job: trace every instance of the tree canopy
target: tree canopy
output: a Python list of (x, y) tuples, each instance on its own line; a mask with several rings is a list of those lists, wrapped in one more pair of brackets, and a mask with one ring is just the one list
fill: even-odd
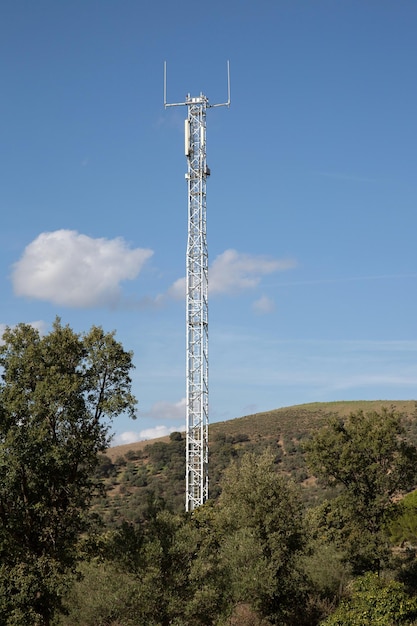
[(260, 455), (246, 453), (239, 462), (232, 462), (225, 472), (222, 482), (222, 491), (219, 501), (219, 522), (223, 538), (221, 551), (224, 566), (228, 573), (234, 603), (247, 602), (272, 623), (285, 623), (290, 613), (296, 613), (298, 603), (301, 607), (303, 582), (299, 566), (299, 558), (305, 548), (306, 538), (302, 506), (297, 492), (287, 478), (277, 473), (274, 455), (268, 450)]
[[(347, 489), (338, 482), (339, 496), (333, 501), (305, 510), (299, 499), (301, 488), (294, 487), (275, 452), (270, 450), (262, 453), (252, 452), (233, 459), (221, 478), (219, 499), (209, 501), (191, 513), (174, 513), (159, 491), (150, 492), (135, 518), (126, 517), (122, 510), (103, 532), (98, 533), (91, 545), (94, 558), (79, 565), (85, 578), (76, 583), (68, 596), (69, 615), (58, 622), (64, 626), (119, 624), (125, 626), (272, 626), (314, 626), (329, 618), (329, 624), (395, 623), (390, 618), (411, 626), (415, 609), (416, 569), (414, 552), (404, 554), (399, 547), (379, 576), (373, 575), (364, 579), (358, 588), (352, 581), (363, 566), (375, 567), (375, 557), (383, 563), (386, 536), (383, 528), (373, 536), (367, 531), (365, 521), (355, 516), (355, 501)], [(384, 492), (381, 501), (388, 506), (383, 518), (389, 519), (399, 507), (391, 507), (391, 500)], [(390, 464), (382, 459), (391, 446), (381, 446), (381, 465), (388, 468)], [(166, 454), (167, 450), (157, 445), (153, 465), (161, 453)], [(399, 431), (394, 438), (396, 447), (404, 442)], [(366, 472), (360, 473), (358, 467), (355, 476), (365, 481)], [(134, 464), (124, 470), (134, 477)], [(349, 419), (344, 419), (345, 428), (350, 428)], [(183, 443), (179, 439), (164, 446)], [(404, 582), (399, 585), (393, 581), (396, 577)], [(118, 491), (122, 483), (116, 483), (112, 485)], [(375, 503), (370, 502), (370, 512), (374, 511)], [(415, 458), (411, 447), (409, 459)]]
[(92, 327), (88, 333), (79, 335), (56, 319), (51, 332), (43, 336), (33, 326), (22, 324), (5, 330), (0, 348), (0, 364), (2, 371), (0, 386), (0, 470), (2, 478), (0, 486), (0, 612), (6, 624), (49, 624), (54, 613), (60, 606), (63, 587), (77, 559), (77, 548), (80, 536), (88, 528), (90, 502), (98, 487), (92, 476), (98, 461), (97, 453), (109, 446), (109, 422), (122, 412), (134, 417), (136, 400), (131, 392), (132, 353), (125, 351), (112, 333), (105, 333), (100, 327)]
[(399, 512), (393, 501), (395, 496), (405, 493), (415, 486), (417, 453), (415, 446), (406, 441), (400, 415), (384, 408), (380, 412), (374, 411), (366, 413), (360, 411), (353, 413), (345, 420), (331, 418), (326, 426), (319, 430), (305, 446), (308, 462), (313, 472), (328, 484), (338, 486), (341, 494), (327, 506), (327, 519), (332, 521), (334, 527), (341, 527), (341, 540), (356, 571), (378, 570), (386, 553), (384, 534), (386, 524)]
[(395, 581), (387, 581), (382, 579), (375, 574), (370, 572), (352, 582), (350, 596), (342, 602), (336, 610), (329, 618), (322, 622), (321, 626), (360, 626), (366, 625), (391, 626), (412, 626), (417, 618), (417, 600), (408, 595), (402, 583)]

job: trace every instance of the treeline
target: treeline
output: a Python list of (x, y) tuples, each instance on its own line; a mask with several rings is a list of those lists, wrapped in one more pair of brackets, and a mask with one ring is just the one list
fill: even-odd
[[(108, 526), (118, 524), (122, 520), (135, 523), (141, 520), (146, 509), (148, 500), (162, 500), (166, 509), (175, 512), (183, 512), (185, 504), (185, 437), (179, 432), (172, 432), (167, 441), (151, 442), (139, 448), (133, 449), (126, 448), (125, 452), (112, 458), (107, 454), (100, 455), (95, 477), (102, 480), (106, 493), (94, 503), (95, 508)], [(219, 424), (213, 424), (217, 429), (212, 436), (209, 447), (210, 487), (210, 499), (217, 500), (220, 494), (223, 473), (231, 461), (240, 459), (249, 452), (260, 456), (267, 448), (273, 453), (280, 472), (290, 475), (297, 484), (303, 485), (302, 498), (306, 504), (315, 504), (325, 496), (323, 485), (317, 485), (315, 480), (308, 481), (311, 475), (305, 461), (304, 442), (308, 437), (308, 433), (298, 432), (291, 435), (284, 432), (278, 437), (275, 431), (261, 438), (254, 437), (244, 432), (229, 433), (219, 429)]]
[[(85, 625), (141, 626), (190, 625), (304, 625), (417, 624), (417, 569), (414, 546), (417, 541), (417, 512), (415, 496), (398, 501), (398, 497), (415, 486), (417, 451), (405, 436), (400, 417), (393, 410), (365, 413), (360, 411), (343, 420), (333, 418), (304, 444), (308, 464), (322, 482), (335, 487), (338, 495), (315, 507), (306, 508), (302, 501), (299, 487), (279, 470), (279, 460), (271, 450), (259, 454), (248, 452), (231, 462), (222, 476), (220, 496), (191, 514), (179, 514), (166, 509), (163, 500), (148, 500), (139, 522), (122, 524), (97, 533), (85, 554), (81, 568), (83, 578), (72, 588), (68, 598), (69, 615), (58, 623), (66, 626)], [(398, 541), (408, 546), (399, 550)]]
[[(269, 442), (259, 422), (257, 436), (216, 436), (218, 463), (214, 465), (214, 497), (192, 514), (182, 513), (184, 441), (178, 433), (165, 444), (145, 448), (143, 457), (112, 461), (103, 455), (110, 443), (108, 421), (122, 412), (134, 415), (135, 399), (131, 393), (132, 357), (111, 334), (95, 326), (87, 333), (77, 334), (57, 319), (50, 334), (41, 336), (35, 328), (23, 324), (5, 331), (0, 346), (0, 469), (0, 626), (269, 626), (309, 626), (417, 624), (416, 497), (417, 450), (410, 435), (410, 423), (392, 408), (366, 412), (358, 410), (344, 417), (327, 417), (320, 429), (306, 431), (301, 435), (275, 434)], [(319, 481), (321, 498), (303, 498), (305, 481)], [(167, 468), (178, 487), (166, 490)], [(297, 470), (296, 457), (302, 458), (303, 466)], [(123, 499), (131, 503), (124, 510)]]

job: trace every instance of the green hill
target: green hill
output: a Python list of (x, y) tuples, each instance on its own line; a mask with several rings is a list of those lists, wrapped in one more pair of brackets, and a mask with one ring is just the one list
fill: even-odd
[[(210, 470), (210, 498), (216, 498), (219, 494), (219, 481), (224, 470), (231, 461), (248, 451), (261, 453), (267, 446), (274, 451), (279, 468), (301, 486), (306, 504), (316, 503), (324, 497), (324, 491), (309, 473), (304, 461), (302, 443), (332, 415), (343, 417), (359, 410), (367, 411), (378, 410), (382, 407), (393, 407), (403, 415), (404, 423), (411, 440), (417, 444), (417, 420), (416, 403), (412, 401), (344, 401), (339, 402), (315, 403), (293, 406), (250, 415), (223, 422), (212, 423), (209, 430)], [(144, 510), (150, 501), (160, 501), (171, 510), (182, 511), (184, 507), (185, 443), (185, 433), (172, 433), (170, 437), (124, 445), (109, 449), (102, 458), (98, 475), (104, 479), (108, 497), (96, 503), (108, 524), (118, 524), (122, 520), (139, 521)]]

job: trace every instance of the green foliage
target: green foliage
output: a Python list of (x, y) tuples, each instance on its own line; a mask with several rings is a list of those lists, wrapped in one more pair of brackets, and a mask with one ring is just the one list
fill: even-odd
[(365, 626), (384, 626), (403, 625), (411, 626), (417, 618), (417, 599), (409, 597), (401, 583), (393, 581), (387, 582), (373, 573), (369, 573), (353, 581), (351, 596), (348, 600), (342, 602), (336, 611), (322, 623), (322, 626)]
[(137, 592), (137, 582), (133, 575), (115, 563), (108, 561), (94, 560), (90, 562), (84, 562), (80, 567), (80, 580), (74, 584), (67, 601), (68, 615), (60, 618), (60, 626), (108, 626), (115, 624), (126, 626), (136, 626), (138, 622), (136, 616), (142, 601)]
[(98, 453), (105, 450), (109, 442), (108, 427), (103, 420), (110, 420), (121, 412), (133, 415), (135, 400), (130, 391), (131, 354), (124, 351), (112, 333), (107, 334), (95, 326), (86, 335), (78, 335), (57, 319), (50, 333), (42, 337), (33, 327), (22, 324), (13, 329), (6, 329), (0, 349), (0, 364), (3, 370), (0, 388), (0, 470), (2, 478), (0, 485), (0, 589), (4, 590), (2, 617), (4, 624), (49, 624), (54, 612), (61, 607), (62, 589), (78, 557), (77, 542), (89, 525), (89, 508), (93, 494), (97, 492), (98, 483), (93, 477), (98, 464)]
[(397, 545), (407, 543), (410, 545), (417, 547), (417, 491), (413, 491), (413, 492), (405, 496), (401, 502), (397, 504), (398, 510), (398, 516), (390, 523), (389, 528), (391, 542)]
[(184, 622), (188, 624), (207, 625), (215, 624), (221, 615), (227, 614), (232, 598), (228, 566), (224, 561), (222, 554), (223, 541), (224, 537), (219, 520), (219, 509), (209, 501), (186, 518), (186, 524), (182, 527), (179, 538), (187, 548), (188, 559), (190, 566), (188, 577), (189, 583), (189, 592), (184, 615)]
[(350, 579), (351, 573), (350, 568), (343, 561), (343, 553), (334, 543), (330, 543), (323, 540), (316, 539), (309, 544), (309, 553), (303, 558), (303, 568), (308, 577), (314, 591), (322, 598), (326, 598), (330, 600), (339, 599), (344, 590), (346, 585)]
[[(380, 533), (367, 534), (344, 500), (350, 493), (342, 482), (331, 480), (326, 492), (331, 499), (308, 510), (306, 520), (297, 489), (288, 480), (287, 472), (300, 481), (307, 475), (303, 444), (326, 418), (327, 405), (319, 404), (280, 410), (212, 426), (210, 452), (210, 491), (212, 499), (191, 514), (184, 514), (184, 437), (175, 433), (162, 442), (150, 442), (134, 444), (131, 452), (115, 461), (124, 448), (106, 452), (118, 474), (105, 479), (111, 495), (107, 502), (100, 500), (100, 509), (106, 517), (107, 529), (99, 535), (89, 551), (94, 557), (91, 563), (82, 565), (83, 580), (76, 583), (76, 595), (69, 594), (70, 613), (64, 626), (103, 624), (115, 626), (265, 626), (273, 624), (284, 626), (314, 626), (331, 613), (346, 595), (352, 570), (345, 560), (365, 556), (368, 563), (385, 549), (384, 523)], [(406, 589), (415, 588), (416, 566), (411, 557), (396, 564)], [(381, 407), (382, 403), (336, 403), (331, 405), (348, 422), (351, 408)], [(317, 504), (325, 488), (310, 487), (312, 476), (302, 489), (306, 501)], [(384, 521), (397, 512), (390, 501)], [(399, 431), (394, 438), (397, 445), (403, 442), (405, 435)], [(414, 403), (398, 403), (411, 411)], [(408, 434), (414, 418), (409, 412)], [(372, 608), (375, 602), (371, 594), (368, 601)], [(386, 486), (383, 474), (379, 486)]]
[(155, 472), (162, 470), (167, 464), (169, 462), (170, 456), (169, 444), (162, 442), (155, 442), (154, 444), (150, 445), (145, 448), (145, 453), (147, 454)]
[(96, 556), (91, 563), (81, 565), (82, 577), (68, 597), (69, 616), (61, 619), (62, 626), (86, 625), (153, 626), (183, 625), (196, 626), (214, 625), (219, 615), (226, 612), (225, 600), (228, 586), (218, 566), (219, 536), (216, 529), (216, 511), (209, 505), (202, 507), (191, 516), (176, 516), (149, 503), (150, 507), (140, 527), (124, 523), (120, 528), (106, 532), (97, 541)]
[(136, 452), (133, 450), (128, 450), (125, 454), (125, 458), (129, 461), (133, 461), (137, 459), (141, 456), (140, 452)]
[[(106, 533), (98, 543), (96, 553), (128, 576), (126, 595), (122, 593), (126, 611), (123, 617), (120, 606), (115, 612), (113, 593), (107, 601), (102, 592), (92, 602), (98, 602), (96, 615), (109, 615), (120, 624), (209, 626), (226, 622), (227, 615), (233, 624), (233, 614), (240, 614), (246, 604), (247, 623), (290, 624), (303, 613), (303, 596), (300, 590), (305, 581), (300, 568), (300, 557), (305, 545), (305, 530), (300, 502), (292, 487), (276, 471), (274, 454), (265, 453), (260, 457), (250, 454), (244, 456), (239, 464), (233, 464), (224, 475), (219, 505), (209, 502), (191, 514), (178, 516), (162, 508), (159, 500), (149, 500), (140, 525), (127, 524)], [(89, 623), (89, 609), (85, 606), (85, 619), (78, 599), (67, 624)], [(86, 579), (78, 585), (84, 585), (85, 603), (89, 595), (90, 581)], [(91, 571), (95, 577), (98, 571), (96, 567)], [(103, 568), (101, 574), (111, 571)], [(133, 606), (135, 617), (130, 616)]]
[(95, 475), (98, 479), (105, 478), (109, 478), (116, 475), (116, 469), (112, 461), (108, 456), (104, 454), (100, 454), (98, 458), (98, 462), (97, 467), (95, 471)]
[(380, 413), (375, 411), (365, 414), (361, 411), (352, 414), (344, 421), (334, 417), (305, 444), (309, 464), (313, 472), (328, 484), (342, 486), (340, 496), (333, 500), (328, 510), (327, 523), (335, 530), (340, 527), (340, 541), (346, 548), (347, 556), (357, 572), (378, 571), (387, 556), (386, 524), (398, 514), (398, 509), (392, 502), (393, 497), (411, 488), (415, 484), (417, 454), (415, 446), (404, 441), (404, 430), (401, 425), (399, 416), (392, 410), (383, 409)]
[[(210, 498), (215, 500), (220, 496), (222, 475), (232, 459), (239, 459), (247, 452), (260, 454), (269, 447), (273, 451), (279, 470), (290, 475), (295, 482), (302, 485), (301, 496), (306, 506), (315, 506), (326, 498), (332, 498), (340, 492), (340, 488), (327, 486), (314, 480), (305, 462), (304, 442), (328, 419), (330, 409), (345, 418), (353, 408), (372, 409), (390, 408), (391, 402), (355, 402), (317, 403), (285, 408), (223, 422), (210, 424), (209, 466)], [(105, 481), (109, 498), (105, 509), (100, 502), (100, 509), (107, 522), (123, 519), (141, 519), (144, 504), (149, 494), (162, 496), (169, 508), (178, 513), (184, 511), (185, 441), (181, 433), (172, 433), (165, 441), (141, 442), (109, 449), (106, 453), (113, 462), (114, 471)], [(413, 401), (396, 402), (399, 409), (407, 412), (406, 424), (409, 441), (417, 441), (417, 437), (412, 428), (415, 418)], [(123, 468), (130, 461), (135, 464), (137, 480), (125, 481)], [(159, 449), (156, 453), (157, 464), (152, 463), (152, 448), (155, 444), (158, 450), (160, 442), (164, 444), (161, 458)], [(285, 441), (291, 441), (291, 454), (285, 450)], [(123, 498), (117, 500), (122, 484)]]
[(303, 579), (299, 567), (299, 557), (304, 549), (306, 540), (301, 503), (295, 491), (282, 476), (277, 474), (273, 454), (267, 451), (258, 457), (253, 454), (246, 454), (239, 463), (233, 462), (225, 472), (222, 483), (222, 491), (219, 501), (219, 520), (223, 536), (221, 553), (224, 565), (226, 566), (235, 603), (248, 602), (264, 617), (274, 623), (285, 624), (290, 615), (302, 608), (301, 588)]
[(163, 497), (165, 507), (176, 512), (183, 512), (185, 500), (184, 489), (185, 465), (185, 441), (180, 434), (173, 433), (168, 442), (157, 442), (145, 445), (142, 450), (128, 450), (125, 457), (117, 456), (114, 462), (115, 475), (105, 482), (109, 497), (106, 503), (95, 501), (95, 509), (102, 514), (106, 524), (116, 524), (122, 520), (127, 520), (137, 523), (142, 519), (146, 511), (148, 499)]
[(0, 565), (0, 609), (1, 623), (10, 626), (25, 626), (29, 624), (49, 624), (58, 603), (57, 601), (67, 590), (72, 578), (70, 574), (64, 577), (62, 568), (57, 560), (44, 555), (36, 558), (22, 560), (13, 564), (8, 563)]

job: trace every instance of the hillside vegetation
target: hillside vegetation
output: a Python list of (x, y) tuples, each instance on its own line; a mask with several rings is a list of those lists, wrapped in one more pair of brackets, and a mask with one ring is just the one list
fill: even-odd
[(185, 434), (176, 431), (167, 438), (111, 450), (107, 424), (122, 413), (134, 415), (136, 400), (131, 391), (132, 355), (110, 334), (95, 326), (80, 335), (57, 319), (47, 335), (24, 323), (5, 330), (0, 345), (0, 463), (3, 477), (0, 486), (0, 624), (6, 626), (342, 626), (417, 626), (417, 411), (413, 402), (346, 402), (302, 405), (243, 417), (210, 426), (210, 500), (191, 513), (184, 512)]
[(69, 613), (59, 618), (58, 626), (264, 626), (417, 626), (417, 427), (417, 413), (414, 401), (316, 403), (279, 409), (214, 424), (210, 428), (210, 500), (192, 513), (184, 513), (185, 433), (175, 432), (166, 438), (109, 449), (101, 457), (97, 475), (107, 491), (107, 498), (96, 500), (92, 511), (99, 514), (97, 528), (80, 546), (79, 578), (69, 589), (64, 601)]
[[(210, 497), (215, 500), (220, 494), (219, 484), (223, 473), (231, 460), (242, 457), (245, 452), (260, 454), (267, 448), (271, 449), (281, 472), (289, 476), (302, 487), (303, 499), (307, 505), (317, 504), (326, 496), (332, 496), (309, 474), (304, 458), (303, 443), (332, 416), (346, 417), (352, 413), (362, 410), (366, 412), (393, 408), (403, 415), (403, 421), (410, 440), (417, 445), (417, 420), (416, 405), (414, 401), (342, 401), (336, 402), (303, 404), (250, 415), (223, 422), (212, 423), (209, 429), (210, 463)], [(169, 510), (180, 512), (184, 509), (185, 469), (185, 433), (172, 433), (171, 436), (148, 441), (143, 441), (111, 448), (102, 457), (99, 472), (104, 481), (108, 497), (97, 502), (96, 506), (108, 524), (118, 524), (122, 521), (138, 522), (150, 501), (162, 501)]]

